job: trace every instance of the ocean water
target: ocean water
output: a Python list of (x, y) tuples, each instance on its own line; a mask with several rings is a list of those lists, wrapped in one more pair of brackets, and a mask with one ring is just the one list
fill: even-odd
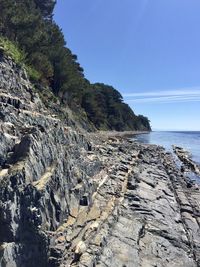
[(182, 147), (188, 151), (192, 154), (192, 158), (195, 162), (200, 163), (200, 131), (196, 132), (192, 131), (157, 131), (146, 134), (141, 134), (134, 137), (136, 140), (143, 143), (160, 145), (164, 147), (166, 150), (172, 152), (172, 145), (176, 145)]

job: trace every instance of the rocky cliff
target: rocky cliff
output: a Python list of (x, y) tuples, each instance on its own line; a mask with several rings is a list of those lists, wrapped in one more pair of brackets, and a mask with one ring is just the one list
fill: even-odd
[(70, 266), (95, 267), (151, 267), (173, 266), (178, 267), (195, 267), (200, 266), (200, 197), (199, 186), (195, 184), (189, 184), (185, 173), (178, 169), (174, 158), (161, 147), (138, 144), (127, 139), (121, 139), (112, 137), (106, 138), (96, 134), (89, 134), (76, 127), (76, 123), (66, 123), (46, 108), (30, 83), (24, 70), (19, 67), (9, 58), (1, 54), (0, 63), (0, 167), (0, 267), (65, 267)]

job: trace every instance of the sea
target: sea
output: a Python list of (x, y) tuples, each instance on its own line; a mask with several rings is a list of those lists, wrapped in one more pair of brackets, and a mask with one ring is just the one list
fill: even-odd
[(194, 161), (200, 164), (200, 131), (153, 131), (151, 132), (146, 134), (142, 134), (134, 136), (135, 137), (133, 138), (142, 143), (150, 144), (154, 144), (163, 146), (167, 151), (173, 152), (172, 149), (172, 145), (176, 145), (181, 147), (190, 152)]

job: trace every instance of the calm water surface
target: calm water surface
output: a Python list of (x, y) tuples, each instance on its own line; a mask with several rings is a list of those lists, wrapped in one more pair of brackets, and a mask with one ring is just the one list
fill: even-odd
[(156, 131), (148, 134), (143, 134), (136, 136), (135, 137), (136, 140), (143, 143), (160, 145), (166, 148), (168, 151), (172, 151), (172, 145), (176, 145), (182, 147), (191, 153), (192, 155), (193, 160), (199, 163), (200, 163), (200, 131), (196, 132), (192, 132), (186, 131), (188, 132), (180, 131), (181, 132), (175, 131), (169, 131), (165, 132), (161, 131)]

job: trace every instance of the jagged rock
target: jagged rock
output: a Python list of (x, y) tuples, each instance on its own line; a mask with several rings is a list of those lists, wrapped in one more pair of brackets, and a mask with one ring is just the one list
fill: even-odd
[(173, 148), (173, 149), (175, 153), (181, 161), (182, 161), (184, 165), (182, 166), (181, 167), (181, 171), (183, 171), (183, 172), (187, 169), (192, 170), (192, 172), (194, 172), (198, 175), (200, 175), (200, 166), (192, 160), (190, 153), (182, 148), (174, 145)]
[(163, 266), (168, 267), (195, 267), (200, 266), (200, 205), (199, 201), (200, 197), (199, 185), (189, 181), (184, 172), (179, 171), (171, 154), (165, 152), (163, 148), (158, 146), (139, 144), (129, 139), (100, 135), (102, 133), (88, 134), (78, 128), (75, 121), (69, 125), (44, 106), (37, 93), (33, 90), (25, 72), (13, 63), (11, 59), (1, 55), (0, 60), (0, 130), (0, 263), (2, 267), (62, 267), (70, 266), (91, 267), (114, 267), (118, 266), (129, 267)]

